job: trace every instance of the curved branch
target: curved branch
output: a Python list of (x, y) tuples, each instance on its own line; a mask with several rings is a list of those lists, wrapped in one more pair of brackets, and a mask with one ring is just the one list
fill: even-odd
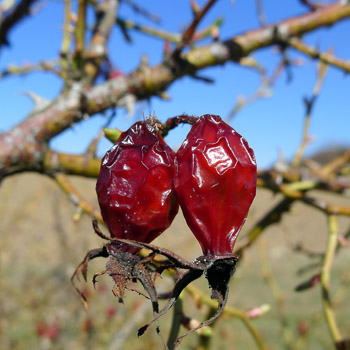
[(10, 14), (6, 16), (2, 22), (0, 22), (0, 47), (3, 45), (9, 45), (8, 39), (7, 38), (8, 32), (24, 17), (30, 14), (30, 6), (36, 1), (34, 0), (21, 0), (18, 4)]
[(43, 162), (43, 172), (48, 173), (60, 172), (71, 175), (78, 175), (86, 177), (97, 178), (98, 174), (99, 174), (101, 161), (100, 159), (92, 157), (88, 154), (81, 155), (67, 154), (48, 150), (45, 154)]
[[(258, 348), (261, 350), (267, 349), (265, 345), (259, 334), (245, 312), (239, 309), (235, 308), (231, 306), (227, 306), (223, 312), (223, 313), (228, 315), (232, 317), (236, 317), (242, 321), (244, 325), (252, 336)], [(185, 291), (199, 299), (203, 303), (214, 309), (217, 307), (216, 301), (207, 296), (201, 291), (195, 287), (191, 284), (185, 288)]]
[(93, 219), (97, 219), (100, 223), (104, 223), (102, 216), (99, 210), (98, 210), (80, 194), (80, 193), (72, 184), (67, 177), (67, 176), (61, 173), (55, 173), (52, 177), (63, 191), (68, 195), (73, 204), (83, 212), (89, 214)]
[(350, 16), (350, 4), (346, 5), (337, 2), (316, 11), (300, 16), (291, 18), (274, 25), (250, 31), (223, 42), (216, 42), (210, 45), (193, 49), (181, 56), (181, 69), (166, 62), (153, 67), (144, 65), (130, 74), (112, 79), (101, 85), (91, 88), (86, 88), (80, 83), (73, 84), (69, 91), (58, 98), (51, 105), (28, 118), (7, 132), (0, 135), (0, 177), (20, 170), (36, 170), (41, 167), (46, 149), (46, 142), (56, 135), (70, 127), (73, 123), (81, 121), (85, 117), (101, 112), (109, 108), (123, 105), (123, 97), (132, 94), (138, 99), (148, 98), (166, 89), (171, 83), (185, 75), (193, 76), (196, 71), (206, 67), (222, 64), (228, 61), (236, 61), (256, 50), (285, 41), (291, 37), (309, 32), (321, 27), (329, 26), (345, 18)]

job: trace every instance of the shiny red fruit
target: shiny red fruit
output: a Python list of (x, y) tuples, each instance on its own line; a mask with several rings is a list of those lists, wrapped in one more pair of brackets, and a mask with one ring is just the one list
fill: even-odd
[(100, 173), (96, 185), (97, 195), (103, 218), (109, 229), (111, 237), (133, 240), (148, 243), (155, 239), (160, 234), (169, 227), (178, 210), (178, 204), (173, 188), (173, 164), (175, 153), (163, 140), (156, 129), (148, 120), (136, 123), (123, 133), (115, 144), (106, 154), (102, 160)]
[(175, 170), (174, 183), (176, 193), (187, 223), (199, 242), (205, 255), (227, 255), (231, 254), (238, 234), (245, 221), (247, 214), (256, 192), (257, 170), (255, 158), (253, 151), (249, 146), (246, 140), (218, 116), (214, 115), (203, 115), (193, 126), (187, 137), (178, 151), (175, 158)]

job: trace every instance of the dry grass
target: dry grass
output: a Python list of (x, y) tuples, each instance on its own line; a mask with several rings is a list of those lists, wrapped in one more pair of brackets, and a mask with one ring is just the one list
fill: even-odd
[[(6, 179), (0, 189), (1, 232), (0, 245), (0, 349), (71, 349), (75, 350), (86, 349), (160, 349), (161, 345), (153, 329), (138, 340), (136, 329), (151, 317), (150, 308), (143, 298), (129, 291), (125, 305), (118, 304), (110, 291), (112, 282), (106, 277), (100, 278), (97, 289), (93, 290), (91, 282), (81, 285), (89, 296), (90, 310), (86, 313), (80, 300), (71, 287), (70, 276), (87, 251), (102, 244), (101, 240), (93, 234), (90, 217), (85, 216), (77, 223), (73, 222), (74, 207), (51, 179), (33, 174), (25, 174)], [(253, 322), (269, 349), (283, 349), (283, 344), (276, 302), (263, 278), (261, 259), (261, 252), (267, 253), (273, 276), (283, 295), (283, 308), (290, 331), (298, 340), (296, 349), (331, 349), (331, 344), (321, 309), (319, 286), (299, 294), (294, 291), (295, 286), (312, 275), (315, 269), (300, 273), (313, 260), (293, 251), (292, 247), (299, 242), (313, 251), (322, 252), (326, 244), (327, 234), (326, 218), (320, 213), (301, 204), (295, 204), (279, 225), (275, 225), (266, 230), (260, 243), (249, 249), (240, 263), (232, 283), (229, 304), (242, 309), (247, 309), (267, 303), (271, 305), (271, 312)], [(349, 273), (350, 256), (348, 248), (340, 251), (336, 258), (332, 274), (332, 293), (336, 315), (342, 334), (350, 336), (349, 316), (350, 312)], [(222, 317), (217, 323), (211, 349), (256, 349), (255, 344), (239, 320)], [(159, 245), (166, 247), (191, 260), (200, 255), (200, 248), (185, 224), (183, 218), (179, 215), (170, 229), (154, 242)], [(259, 191), (248, 221), (240, 237), (279, 199), (265, 191)], [(86, 199), (96, 204), (93, 179), (71, 178)], [(52, 341), (37, 335), (38, 323), (58, 326), (58, 336)], [(187, 313), (200, 318), (207, 313), (204, 305), (199, 311), (190, 296), (185, 296), (185, 309)], [(191, 335), (182, 342), (180, 349), (195, 349), (198, 342), (198, 335)], [(103, 269), (103, 260), (90, 264), (90, 273)], [(169, 325), (171, 314), (162, 319), (161, 327), (165, 335)], [(308, 327), (306, 335), (298, 338), (298, 327), (302, 323)], [(349, 220), (340, 219), (340, 228), (343, 233), (349, 229)], [(158, 286), (165, 291), (171, 284), (165, 277)], [(350, 201), (334, 196), (327, 199), (338, 203)], [(196, 284), (208, 292), (204, 278)]]

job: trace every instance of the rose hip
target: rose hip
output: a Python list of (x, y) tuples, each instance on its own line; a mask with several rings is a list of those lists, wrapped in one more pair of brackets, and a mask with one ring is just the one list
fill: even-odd
[(256, 192), (257, 168), (254, 153), (245, 139), (217, 115), (203, 115), (193, 126), (187, 137), (178, 151), (175, 158), (175, 170), (174, 183), (176, 193), (187, 223), (199, 242), (205, 255), (227, 255), (231, 254), (238, 234), (245, 221), (247, 214)]
[(174, 152), (164, 141), (150, 121), (146, 120), (134, 124), (127, 131), (122, 133), (118, 140), (102, 159), (101, 168), (96, 187), (100, 207), (103, 218), (109, 229), (112, 238), (128, 239), (148, 243), (155, 239), (160, 234), (169, 227), (178, 210), (178, 204), (173, 188), (173, 170)]

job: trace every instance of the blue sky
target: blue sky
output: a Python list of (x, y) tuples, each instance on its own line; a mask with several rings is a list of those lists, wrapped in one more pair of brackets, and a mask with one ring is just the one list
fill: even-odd
[[(259, 167), (265, 168), (276, 162), (279, 150), (290, 160), (300, 143), (305, 110), (302, 98), (311, 95), (317, 77), (316, 62), (290, 49), (290, 58), (303, 57), (303, 66), (292, 68), (292, 81), (288, 83), (286, 73), (282, 74), (273, 89), (272, 98), (260, 100), (246, 107), (236, 116), (231, 125), (246, 138), (255, 152)], [(229, 63), (223, 66), (205, 69), (199, 74), (215, 79), (215, 84), (208, 84), (185, 77), (174, 83), (168, 90), (172, 101), (163, 101), (157, 98), (137, 104), (134, 116), (128, 117), (124, 110), (119, 109), (112, 125), (124, 130), (141, 117), (143, 113), (155, 113), (160, 120), (183, 113), (198, 115), (209, 113), (221, 115), (224, 119), (235, 104), (239, 95), (248, 96), (255, 92), (260, 83), (260, 78), (254, 71)], [(50, 0), (37, 4), (35, 8), (36, 15), (17, 26), (10, 34), (11, 47), (2, 49), (0, 53), (0, 70), (12, 63), (22, 64), (26, 62), (32, 63), (57, 57), (61, 47), (64, 1)], [(310, 134), (316, 139), (308, 148), (307, 154), (335, 145), (349, 146), (350, 114), (349, 77), (335, 68), (330, 68), (323, 85), (312, 115)], [(4, 131), (24, 119), (32, 107), (32, 101), (21, 91), (30, 91), (49, 99), (55, 98), (61, 87), (61, 81), (49, 73), (32, 73), (25, 76), (0, 79), (0, 98), (2, 109), (0, 119), (0, 130)], [(135, 69), (139, 63), (142, 54), (147, 54), (151, 65), (159, 64), (162, 56), (163, 41), (130, 30), (133, 44), (126, 43), (119, 29), (114, 28), (108, 48), (115, 66), (127, 73)], [(220, 38), (225, 39), (259, 26), (255, 4), (255, 0), (220, 0), (205, 18), (200, 28), (205, 27), (219, 17), (224, 17), (224, 22), (220, 31)], [(191, 19), (189, 1), (149, 0), (145, 2), (137, 1), (162, 18), (162, 22), (158, 25), (133, 12), (127, 5), (123, 4), (119, 13), (122, 18), (133, 20), (137, 23), (161, 28), (173, 32), (180, 32)], [(96, 116), (53, 139), (50, 145), (56, 150), (72, 153), (79, 153), (85, 150), (89, 142), (104, 123), (106, 116)], [(345, 20), (328, 29), (322, 29), (304, 36), (303, 40), (308, 44), (317, 45), (322, 52), (333, 46), (336, 57), (350, 59), (350, 46), (348, 42), (350, 30), (350, 20)], [(262, 0), (268, 24), (291, 16), (300, 14), (308, 10), (296, 0), (273, 1)], [(271, 73), (281, 58), (272, 47), (255, 52), (252, 56)], [(180, 126), (166, 138), (171, 147), (179, 146), (190, 128)], [(110, 142), (102, 141), (99, 148), (100, 157), (110, 146)], [(205, 1), (198, 1), (202, 6)]]

